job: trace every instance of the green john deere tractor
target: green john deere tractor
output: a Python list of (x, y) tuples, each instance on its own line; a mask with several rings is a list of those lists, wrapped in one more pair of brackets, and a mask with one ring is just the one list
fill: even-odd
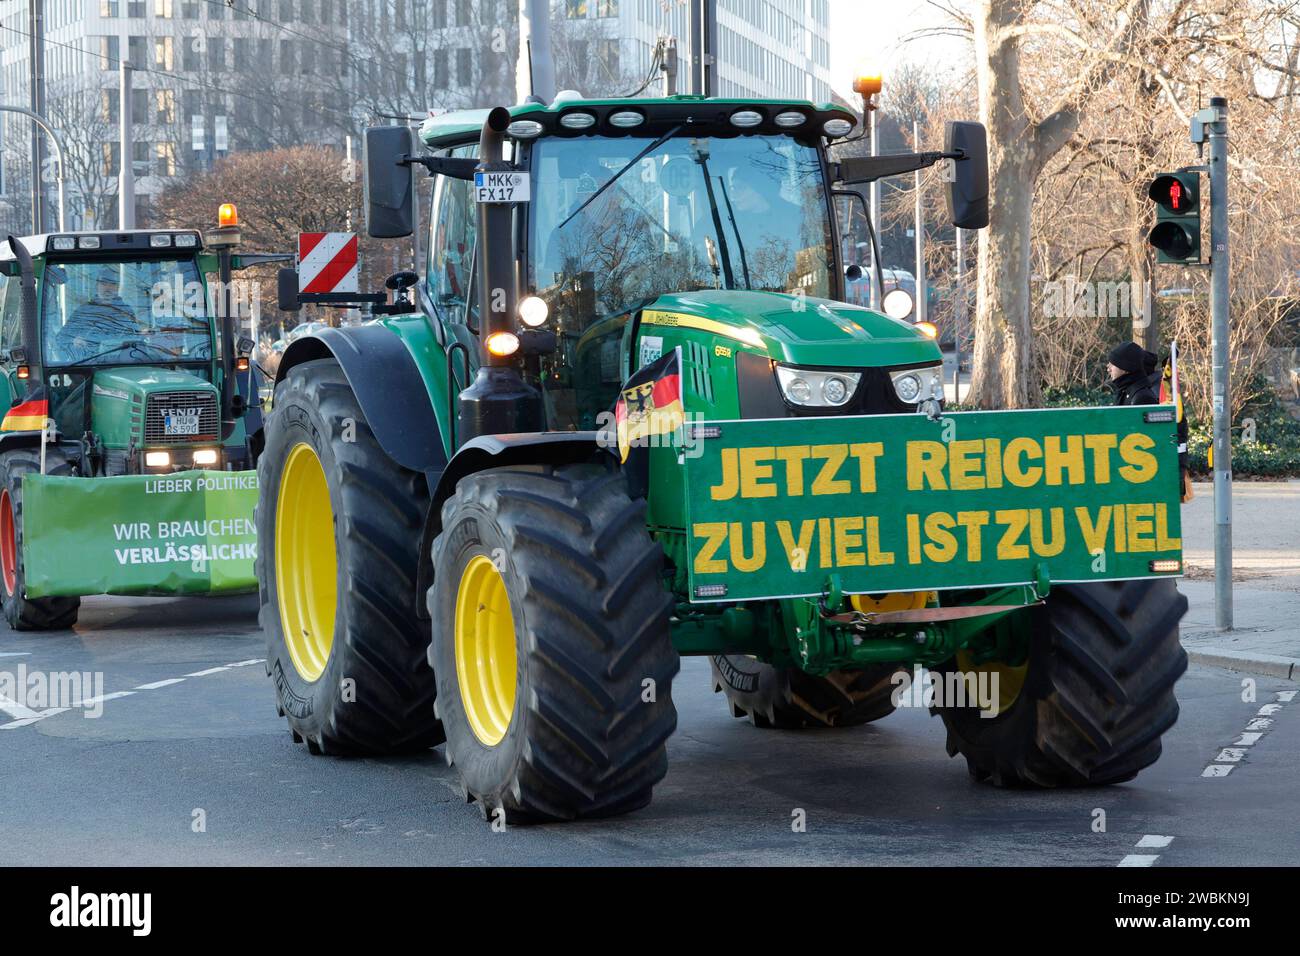
[[(689, 97), (598, 100), (562, 96), (552, 103), (437, 115), (420, 129), (372, 128), (365, 141), (368, 232), (382, 238), (415, 232), (415, 166), (434, 177), (423, 273), (396, 273), (382, 319), (297, 340), (283, 354), (259, 465), (258, 568), (269, 675), (294, 737), (314, 754), (382, 754), (444, 746), (469, 799), (513, 822), (608, 815), (644, 806), (667, 767), (665, 743), (677, 724), (671, 692), (681, 654), (706, 655), (734, 714), (765, 728), (847, 727), (882, 718), (901, 703), (899, 673), (924, 664), (934, 676), (997, 688), (981, 710), (932, 700), (974, 776), (1002, 785), (1064, 786), (1124, 781), (1154, 761), (1178, 710), (1171, 688), (1186, 665), (1177, 630), (1186, 603), (1169, 577), (1180, 569), (1176, 490), (1152, 479), (1177, 464), (1166, 410), (943, 414), (940, 349), (914, 326), (847, 303), (837, 200), (856, 201), (856, 183), (945, 163), (953, 222), (969, 229), (987, 224), (987, 157), (982, 126), (952, 123), (944, 151), (831, 162), (828, 145), (851, 134), (857, 119), (844, 108), (807, 102)], [(962, 494), (983, 510), (955, 510), (937, 496)], [(1129, 501), (1142, 487), (1161, 501)]]
[[(10, 239), (0, 247), (0, 408), (8, 409), (0, 434), (0, 585), (5, 618), (14, 630), (69, 628), (76, 621), (81, 598), (75, 594), (29, 597), (24, 558), (23, 478), (30, 475), (69, 476), (90, 480), (130, 475), (163, 476), (190, 469), (250, 470), (260, 440), (261, 420), (255, 375), (246, 358), (253, 343), (235, 338), (233, 322), (213, 317), (205, 275), (219, 272), (218, 256), (204, 248), (203, 236), (196, 229), (62, 233)], [(216, 229), (218, 246), (233, 231)]]

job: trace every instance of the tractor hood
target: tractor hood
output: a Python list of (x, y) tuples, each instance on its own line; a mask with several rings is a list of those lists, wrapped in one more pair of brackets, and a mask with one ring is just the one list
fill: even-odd
[(190, 372), (173, 370), (150, 366), (135, 366), (131, 367), (118, 367), (96, 370), (93, 377), (94, 393), (98, 398), (106, 391), (118, 393), (106, 397), (124, 399), (151, 392), (181, 390), (215, 390), (214, 386), (204, 377)]
[[(133, 442), (136, 446), (163, 443), (211, 442), (217, 423), (218, 389), (200, 374), (148, 366), (106, 368), (95, 371), (92, 381), (91, 409), (92, 427), (109, 448), (125, 448)], [(165, 420), (173, 411), (173, 406), (202, 422), (197, 433), (169, 435)]]
[(662, 295), (644, 309), (642, 324), (691, 327), (733, 339), (782, 363), (808, 366), (855, 367), (890, 367), (942, 361), (942, 354), (934, 341), (909, 324), (859, 306), (826, 299), (769, 292), (720, 290)]

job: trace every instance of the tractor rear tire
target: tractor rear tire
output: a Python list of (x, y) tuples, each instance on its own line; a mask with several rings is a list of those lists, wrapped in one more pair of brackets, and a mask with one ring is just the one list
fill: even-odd
[[(1179, 710), (1173, 687), (1187, 667), (1187, 657), (1179, 642), (1179, 622), (1187, 608), (1187, 598), (1178, 592), (1174, 581), (1149, 579), (1054, 586), (1044, 606), (1026, 612), (1036, 615), (1027, 662), (1016, 681), (1019, 691), (992, 717), (983, 717), (978, 707), (934, 707), (945, 723), (949, 756), (964, 755), (973, 779), (1008, 787), (1096, 786), (1124, 782), (1160, 758), (1162, 734), (1175, 724)], [(956, 658), (934, 671), (936, 683), (960, 668)]]
[(615, 815), (645, 806), (667, 768), (666, 741), (677, 725), (670, 685), (681, 664), (669, 638), (671, 600), (662, 579), (663, 554), (645, 528), (645, 502), (630, 497), (624, 476), (599, 465), (493, 468), (462, 479), (442, 510), (442, 531), (433, 544), (434, 581), (427, 598), (433, 624), (430, 660), (438, 682), (437, 708), (447, 735), (446, 757), (458, 772), (466, 799), (478, 802), (485, 819), (515, 823)]
[(339, 364), (330, 358), (296, 365), (277, 389), (274, 413), (265, 421), (265, 448), (258, 461), (260, 495), (256, 513), (261, 626), (267, 638), (267, 672), (276, 685), (279, 710), (286, 716), (295, 741), (305, 743), (311, 754), (385, 754), (425, 750), (443, 740), (433, 707), (435, 684), (425, 654), (427, 635), (418, 614), (416, 570), (429, 493), (424, 475), (401, 468), (380, 447)]
[[(22, 448), (0, 454), (0, 590), (5, 618), (11, 628), (18, 631), (47, 631), (68, 629), (74, 626), (79, 617), (80, 597), (53, 597), (29, 599), (25, 597), (25, 574), (23, 552), (23, 510), (22, 477), (28, 474), (38, 474), (40, 470), (40, 448)], [(73, 473), (66, 455), (56, 446), (46, 445), (46, 475), (67, 476)]]
[(713, 689), (725, 693), (732, 715), (739, 718), (748, 716), (754, 726), (767, 729), (792, 729), (846, 727), (864, 724), (887, 716), (894, 711), (893, 694), (897, 686), (891, 678), (900, 669), (895, 665), (878, 665), (861, 669), (839, 670), (824, 676), (813, 675), (795, 668), (782, 669), (743, 655), (711, 656)]

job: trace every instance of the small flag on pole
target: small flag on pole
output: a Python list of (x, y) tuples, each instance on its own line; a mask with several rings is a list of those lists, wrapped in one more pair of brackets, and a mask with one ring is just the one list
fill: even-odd
[(0, 431), (32, 431), (43, 430), (48, 416), (48, 401), (44, 388), (38, 388), (29, 394), (19, 403), (10, 408), (0, 423)]
[(615, 414), (620, 460), (626, 462), (633, 443), (650, 436), (669, 434), (677, 431), (684, 421), (681, 381), (681, 358), (679, 347), (638, 371), (624, 384), (615, 406)]

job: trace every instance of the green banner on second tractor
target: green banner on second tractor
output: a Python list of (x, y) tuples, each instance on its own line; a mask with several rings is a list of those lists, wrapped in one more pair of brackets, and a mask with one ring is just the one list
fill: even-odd
[(254, 567), (256, 536), (253, 519), (258, 491), (256, 472), (190, 471), (165, 475), (141, 475), (91, 479), (29, 475), (23, 479), (23, 553), (27, 595), (33, 597), (103, 594), (200, 594), (256, 590)]
[(934, 419), (918, 414), (733, 421), (693, 425), (699, 455), (685, 454), (691, 594), (696, 601), (731, 601), (821, 594), (834, 573), (845, 593), (872, 593), (1134, 578), (1175, 575), (1181, 571), (1180, 476), (1172, 408), (1148, 406), (952, 413)]

